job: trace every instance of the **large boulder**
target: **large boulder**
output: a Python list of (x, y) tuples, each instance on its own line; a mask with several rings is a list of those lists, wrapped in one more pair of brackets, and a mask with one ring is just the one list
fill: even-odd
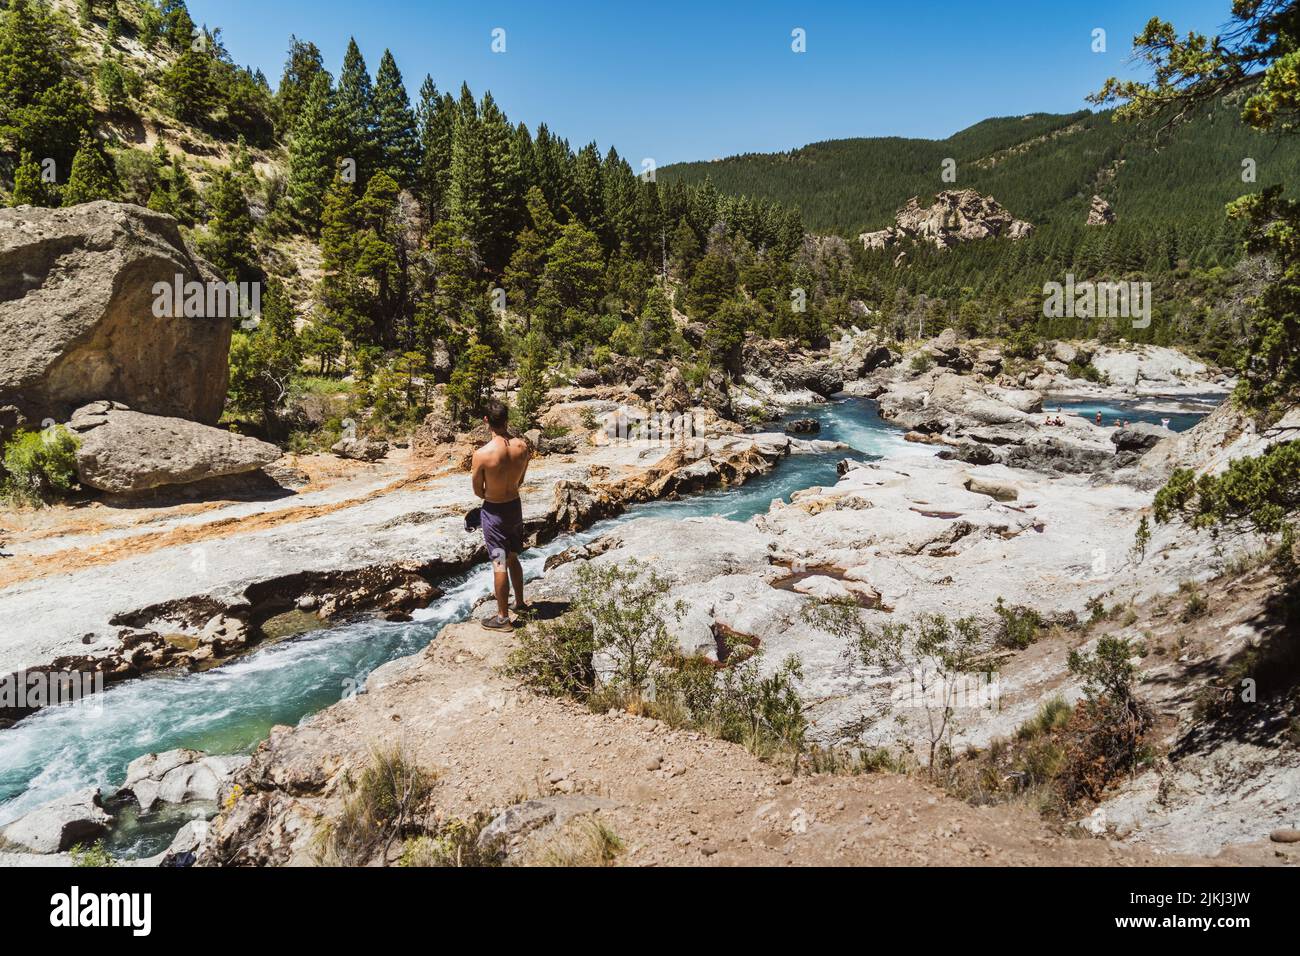
[(881, 367), (894, 364), (898, 357), (872, 332), (864, 332), (855, 327), (851, 331), (844, 333), (840, 339), (831, 345), (831, 357), (838, 364), (844, 378), (850, 380), (857, 380)]
[(1164, 439), (1172, 437), (1174, 433), (1166, 428), (1146, 422), (1133, 422), (1115, 430), (1110, 436), (1110, 440), (1116, 447), (1117, 451), (1146, 451)]
[(232, 317), (155, 317), (155, 283), (216, 281), (217, 277), (187, 250), (174, 218), (133, 205), (96, 201), (63, 209), (20, 207), (0, 210), (0, 405), (15, 404), (31, 421), (65, 420), (73, 409), (97, 399), (112, 399), (144, 413), (216, 423), (226, 397)]
[(66, 795), (27, 814), (5, 828), (2, 835), (5, 841), (36, 853), (49, 854), (67, 851), (80, 844), (92, 843), (107, 830), (112, 817), (103, 809), (99, 788), (90, 788)]
[(1172, 348), (1161, 346), (1139, 345), (1126, 348), (1100, 347), (1092, 358), (1092, 364), (1110, 384), (1136, 388), (1166, 388), (1173, 385), (1207, 383), (1214, 378), (1205, 364)]
[(438, 393), (431, 410), (425, 417), (421, 425), (416, 428), (412, 437), (411, 448), (418, 457), (432, 457), (441, 446), (455, 442), (457, 435), (456, 423), (447, 406), (446, 397)]
[(182, 419), (144, 414), (113, 402), (94, 402), (77, 410), (68, 425), (81, 439), (77, 452), (77, 472), (82, 485), (111, 493), (130, 494), (164, 486), (253, 471), (280, 459), (282, 451), (273, 444)]
[(121, 792), (132, 795), (142, 810), (147, 812), (159, 803), (182, 804), (194, 801), (216, 801), (223, 785), (251, 759), (246, 756), (209, 756), (199, 751), (180, 749), (159, 753), (149, 753), (130, 762)]
[(364, 437), (345, 437), (331, 446), (331, 453), (343, 458), (361, 461), (371, 462), (380, 460), (388, 454), (389, 445), (386, 440)]
[(673, 414), (679, 413), (687, 410), (691, 407), (691, 399), (688, 387), (679, 369), (675, 366), (670, 366), (665, 374), (662, 387), (656, 400), (659, 410)]
[(828, 359), (809, 361), (796, 361), (789, 366), (781, 378), (791, 386), (807, 389), (825, 397), (829, 397), (842, 391), (844, 387), (844, 376), (842, 370), (834, 360)]

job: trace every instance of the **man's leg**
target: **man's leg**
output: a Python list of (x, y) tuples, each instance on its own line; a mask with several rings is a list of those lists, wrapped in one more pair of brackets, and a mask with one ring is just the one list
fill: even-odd
[(510, 620), (509, 605), (509, 595), (510, 569), (508, 557), (503, 552), (493, 556), (494, 589), (497, 602), (498, 616), (502, 621)]
[(517, 554), (511, 552), (508, 556), (508, 567), (510, 580), (514, 591), (516, 609), (521, 610), (526, 608), (524, 596), (524, 578), (522, 566)]

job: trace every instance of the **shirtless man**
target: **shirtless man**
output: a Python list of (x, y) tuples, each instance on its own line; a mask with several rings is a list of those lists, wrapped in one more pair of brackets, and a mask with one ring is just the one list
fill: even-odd
[(523, 591), (523, 571), (517, 555), (523, 550), (524, 530), (519, 489), (525, 477), (531, 453), (528, 443), (522, 438), (510, 436), (508, 429), (508, 407), (495, 398), (488, 403), (484, 420), (492, 432), (491, 440), (475, 452), (472, 459), (471, 477), (474, 494), (482, 499), (481, 526), (493, 568), (497, 613), (483, 618), (481, 622), (484, 627), (497, 630), (511, 630), (509, 592), (512, 584), (516, 600), (514, 611), (527, 611)]

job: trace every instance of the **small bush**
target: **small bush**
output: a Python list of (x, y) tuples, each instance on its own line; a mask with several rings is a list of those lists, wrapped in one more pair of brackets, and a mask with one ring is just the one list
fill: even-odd
[(1021, 726), (1017, 731), (1017, 739), (1030, 740), (1060, 730), (1068, 723), (1073, 710), (1063, 697), (1057, 695), (1043, 703), (1034, 717)]
[(4, 470), (9, 474), (4, 484), (5, 497), (19, 503), (40, 505), (67, 494), (76, 483), (76, 452), (81, 440), (62, 425), (56, 425), (41, 431), (21, 431), (5, 445), (3, 458)]
[(393, 840), (405, 834), (414, 824), (432, 790), (433, 777), (411, 762), (397, 749), (376, 752), (356, 782), (341, 814), (325, 835), (325, 857), (341, 865), (364, 865), (377, 855), (384, 859)]
[(997, 639), (1001, 646), (1016, 649), (1026, 649), (1037, 640), (1044, 624), (1041, 617), (1035, 610), (1021, 606), (1007, 606), (999, 596), (994, 609), (1000, 620), (1000, 627)]
[(1063, 765), (1056, 782), (1059, 794), (1067, 808), (1081, 800), (1098, 800), (1113, 780), (1122, 773), (1134, 771), (1144, 758), (1143, 738), (1154, 721), (1149, 707), (1136, 697), (1135, 689), (1139, 674), (1131, 659), (1135, 651), (1128, 640), (1107, 636), (1099, 639), (1096, 649), (1091, 655), (1072, 650), (1068, 662), (1070, 672), (1084, 679), (1085, 699), (1077, 705), (1064, 733), (1067, 743)]
[(88, 847), (81, 843), (73, 847), (70, 852), (73, 866), (87, 868), (106, 868), (116, 866), (116, 861), (106, 850), (101, 840)]
[(813, 746), (806, 751), (801, 760), (801, 767), (809, 773), (822, 773), (842, 775), (856, 775), (887, 772), (902, 773), (907, 769), (906, 762), (885, 747), (864, 748), (827, 747)]
[(507, 664), (507, 672), (541, 694), (589, 699), (596, 687), (596, 655), (609, 667), (607, 688), (632, 706), (647, 693), (654, 671), (676, 651), (676, 643), (666, 623), (685, 612), (682, 603), (669, 604), (662, 599), (670, 583), (634, 560), (622, 566), (585, 564), (577, 573), (571, 611), (557, 621), (531, 625), (522, 632)]
[(1132, 550), (1135, 557), (1139, 562), (1144, 559), (1151, 540), (1151, 533), (1149, 520), (1147, 516), (1143, 515), (1135, 532), (1134, 544)]
[(581, 817), (567, 823), (534, 857), (526, 862), (548, 867), (611, 867), (624, 849), (621, 839), (601, 821), (593, 817)]
[(432, 832), (409, 838), (405, 841), (398, 865), (402, 867), (422, 867), (455, 868), (495, 866), (499, 864), (499, 857), (494, 853), (481, 850), (478, 843), (479, 834), (491, 819), (490, 814), (480, 812), (468, 818), (452, 817), (437, 823)]
[(516, 632), (517, 642), (508, 659), (506, 672), (537, 693), (552, 697), (570, 697), (585, 700), (593, 691), (596, 676), (593, 657), (597, 647), (593, 632), (586, 622), (573, 615), (567, 615), (552, 622), (535, 622)]
[(1067, 373), (1070, 378), (1084, 380), (1094, 383), (1103, 383), (1107, 378), (1091, 363), (1080, 363), (1076, 361), (1068, 364)]
[(1208, 602), (1204, 595), (1196, 585), (1191, 583), (1184, 583), (1180, 588), (1187, 596), (1187, 601), (1180, 616), (1182, 622), (1187, 623), (1205, 614), (1208, 609)]
[(925, 374), (933, 365), (933, 360), (929, 354), (924, 352), (917, 352), (912, 357), (909, 364), (910, 371), (916, 375)]

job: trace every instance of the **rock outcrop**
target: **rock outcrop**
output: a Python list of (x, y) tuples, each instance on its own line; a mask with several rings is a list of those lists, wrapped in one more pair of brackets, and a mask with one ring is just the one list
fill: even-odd
[(127, 768), (127, 778), (118, 794), (128, 793), (133, 796), (142, 811), (148, 812), (158, 803), (181, 804), (197, 801), (216, 801), (223, 785), (250, 760), (245, 756), (211, 756), (199, 751), (179, 749), (160, 753), (147, 754), (132, 761)]
[(15, 405), (30, 421), (66, 420), (71, 411), (91, 401), (110, 398), (143, 413), (216, 423), (226, 397), (231, 317), (156, 317), (154, 284), (216, 280), (209, 268), (187, 250), (174, 218), (132, 205), (98, 201), (64, 209), (21, 207), (0, 210), (0, 405)]
[(1115, 222), (1116, 217), (1110, 203), (1100, 195), (1094, 195), (1091, 200), (1090, 206), (1086, 222), (1087, 226), (1105, 226)]
[(103, 807), (99, 788), (91, 788), (69, 794), (30, 812), (5, 828), (2, 835), (5, 841), (32, 852), (43, 854), (52, 854), (67, 851), (80, 844), (92, 843), (106, 831), (111, 818)]
[(433, 410), (426, 415), (421, 425), (416, 428), (412, 437), (412, 451), (418, 456), (429, 457), (435, 454), (440, 446), (455, 442), (457, 437), (455, 422), (446, 406), (445, 396), (438, 395)]
[(992, 197), (983, 196), (973, 189), (943, 191), (935, 195), (933, 204), (922, 208), (918, 197), (913, 197), (896, 215), (895, 225), (880, 231), (863, 233), (859, 237), (866, 249), (886, 249), (903, 240), (910, 240), (929, 244), (939, 249), (946, 249), (961, 243), (999, 237), (1017, 240), (1029, 235), (1034, 227), (1030, 223), (1016, 219)]
[(88, 404), (74, 412), (69, 426), (81, 441), (76, 453), (78, 474), (81, 485), (112, 493), (132, 494), (164, 486), (253, 471), (282, 457), (281, 449), (268, 443), (183, 419), (144, 414), (114, 402), (105, 401)]
[(873, 332), (860, 330), (855, 326), (843, 334), (840, 339), (832, 343), (830, 349), (831, 359), (836, 363), (843, 378), (848, 381), (857, 380), (880, 368), (895, 364), (899, 357)]
[(1140, 345), (1127, 348), (1099, 347), (1090, 362), (1110, 384), (1137, 389), (1178, 385), (1188, 381), (1207, 381), (1211, 372), (1205, 364), (1167, 347)]

